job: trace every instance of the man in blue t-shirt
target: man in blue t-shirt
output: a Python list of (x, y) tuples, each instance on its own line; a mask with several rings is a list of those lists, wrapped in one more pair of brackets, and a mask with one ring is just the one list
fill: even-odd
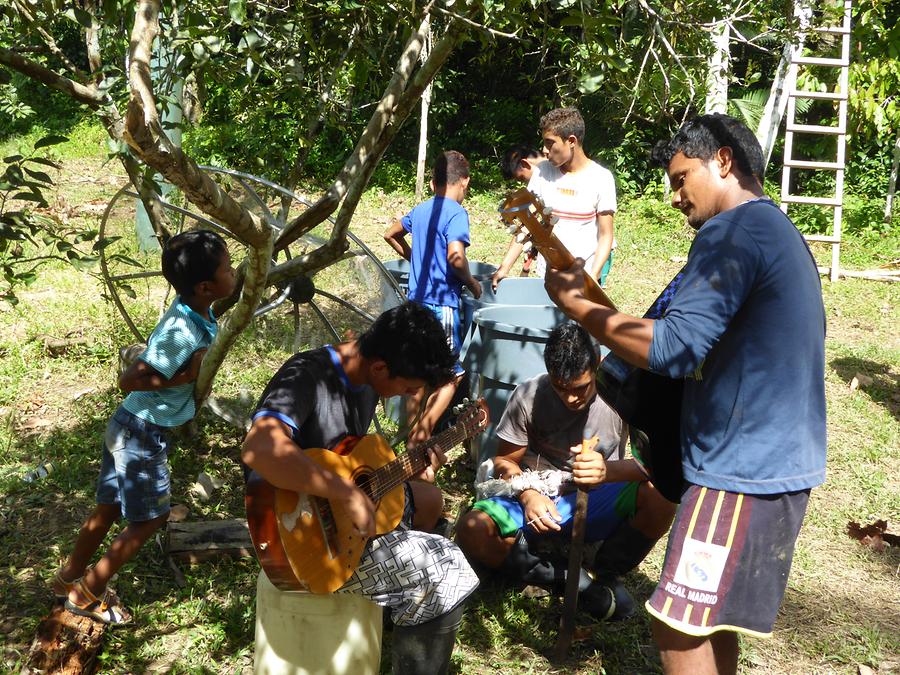
[(672, 189), (672, 205), (682, 211), (697, 232), (677, 291), (661, 319), (639, 319), (593, 303), (583, 297), (581, 265), (548, 274), (547, 289), (556, 302), (620, 357), (641, 368), (685, 381), (681, 415), (681, 453), (686, 485), (670, 536), (661, 580), (646, 606), (653, 618), (653, 631), (666, 673), (705, 672), (736, 673), (738, 660), (738, 632), (756, 636), (769, 636), (785, 590), (796, 539), (806, 510), (810, 490), (825, 479), (824, 310), (816, 262), (796, 227), (763, 192), (760, 180), (764, 167), (760, 146), (748, 127), (728, 116), (713, 113), (687, 122), (670, 141), (658, 144), (652, 159), (666, 169)]
[[(455, 356), (459, 355), (463, 338), (463, 326), (460, 297), (463, 287), (468, 287), (476, 299), (480, 297), (482, 290), (480, 283), (471, 275), (465, 250), (470, 244), (468, 215), (462, 204), (469, 186), (469, 163), (458, 151), (446, 151), (438, 157), (433, 167), (431, 185), (434, 197), (420, 204), (404, 217), (393, 221), (384, 234), (384, 239), (397, 253), (410, 262), (408, 299), (428, 308), (437, 316), (447, 335), (449, 347)], [(437, 422), (449, 404), (464, 373), (458, 363), (455, 370), (456, 378), (430, 395), (418, 421), (410, 432), (409, 443), (416, 444), (428, 439)], [(420, 391), (409, 399), (409, 412), (414, 415), (420, 410), (424, 393)], [(411, 245), (406, 239), (407, 234), (411, 235)]]

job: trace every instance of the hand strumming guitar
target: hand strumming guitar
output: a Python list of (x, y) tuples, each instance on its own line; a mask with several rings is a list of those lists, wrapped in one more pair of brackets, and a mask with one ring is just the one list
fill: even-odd
[(375, 536), (375, 507), (370, 498), (359, 488), (355, 484), (349, 483), (347, 493), (333, 498), (344, 506), (345, 511), (351, 522), (361, 536), (370, 537)]

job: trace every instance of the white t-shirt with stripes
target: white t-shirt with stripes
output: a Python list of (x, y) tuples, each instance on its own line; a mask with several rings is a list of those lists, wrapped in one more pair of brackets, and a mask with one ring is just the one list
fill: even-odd
[[(615, 212), (617, 206), (614, 177), (610, 171), (590, 159), (588, 165), (576, 172), (563, 172), (549, 161), (542, 162), (537, 165), (528, 184), (528, 189), (538, 195), (545, 205), (550, 206), (559, 220), (553, 231), (564, 246), (575, 256), (585, 259), (587, 269), (592, 264), (598, 241), (597, 214), (607, 212)], [(536, 272), (542, 277), (546, 269), (543, 257), (539, 255)]]

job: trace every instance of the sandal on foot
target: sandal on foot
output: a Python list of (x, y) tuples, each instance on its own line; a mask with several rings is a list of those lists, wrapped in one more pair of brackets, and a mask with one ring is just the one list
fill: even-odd
[(66, 610), (77, 615), (89, 617), (112, 626), (130, 623), (132, 618), (128, 612), (119, 602), (118, 598), (106, 588), (99, 598), (88, 589), (82, 579), (76, 582), (73, 589), (83, 597), (88, 599), (85, 604), (76, 604), (67, 598), (65, 605)]
[(79, 577), (71, 581), (66, 581), (62, 576), (62, 567), (56, 570), (51, 581), (51, 589), (57, 601), (64, 601), (76, 583), (82, 580), (83, 577)]

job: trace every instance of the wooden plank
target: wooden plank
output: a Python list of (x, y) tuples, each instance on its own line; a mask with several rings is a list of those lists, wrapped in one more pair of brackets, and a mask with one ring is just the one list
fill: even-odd
[(163, 552), (177, 559), (193, 563), (221, 556), (229, 556), (235, 558), (254, 556), (254, 551), (246, 519), (228, 519), (228, 520), (169, 523), (164, 540)]
[(818, 197), (795, 195), (785, 195), (780, 199), (784, 203), (811, 204), (825, 206), (838, 207), (842, 205), (842, 200), (835, 197)]
[(803, 98), (823, 100), (841, 101), (845, 101), (849, 98), (845, 88), (842, 88), (842, 92), (822, 92), (798, 90), (792, 90), (788, 95), (793, 98)]
[(34, 671), (68, 675), (88, 675), (96, 670), (98, 653), (101, 648), (106, 624), (88, 617), (78, 616), (66, 611), (61, 604), (55, 604), (49, 614), (39, 623), (35, 637), (29, 651), (28, 666)]

